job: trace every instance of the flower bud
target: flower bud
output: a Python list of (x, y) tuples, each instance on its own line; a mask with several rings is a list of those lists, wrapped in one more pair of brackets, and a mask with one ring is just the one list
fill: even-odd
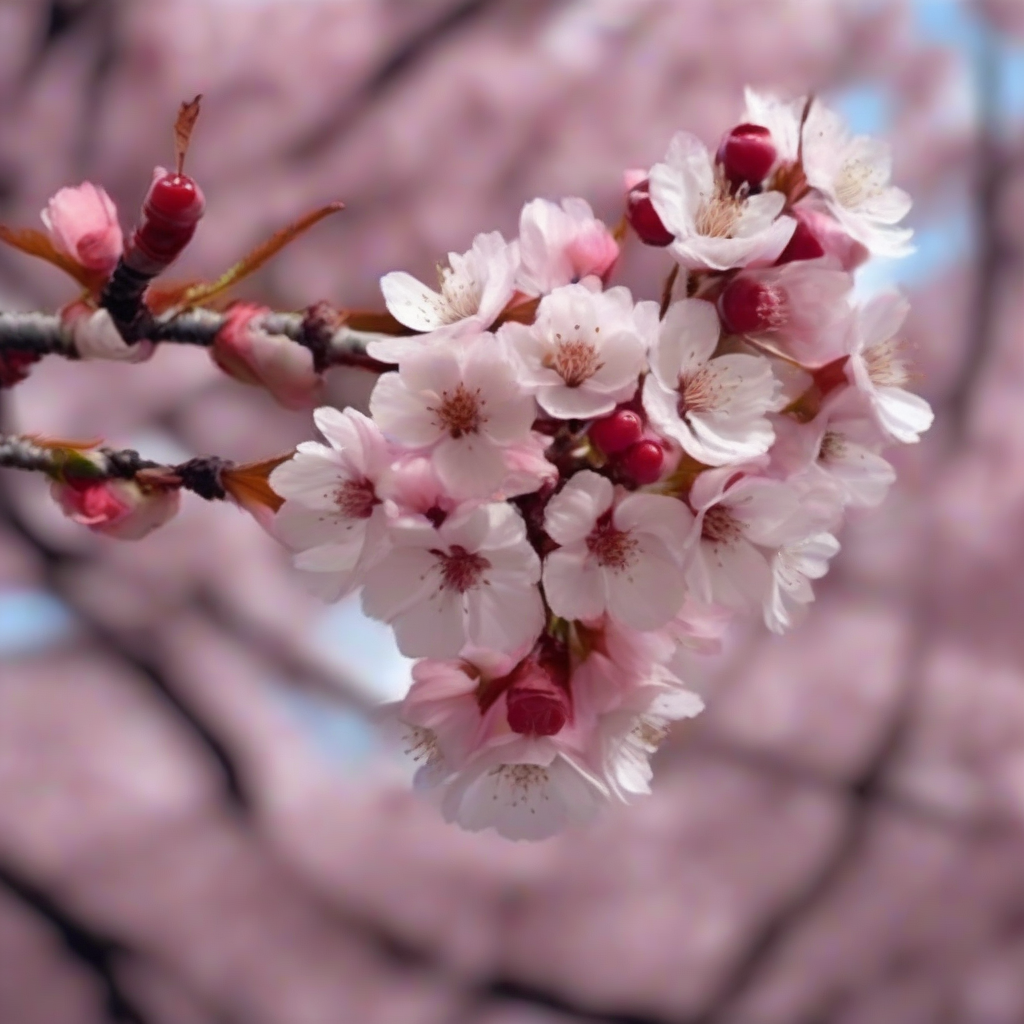
[(644, 485), (656, 482), (661, 476), (665, 461), (665, 455), (664, 448), (655, 441), (643, 440), (632, 446), (626, 453), (622, 462), (622, 470), (639, 485)]
[(178, 488), (144, 487), (132, 480), (107, 480), (85, 481), (76, 480), (66, 482), (56, 481), (51, 484), (51, 494), (67, 517), (95, 532), (123, 540), (136, 540), (141, 539), (174, 516), (180, 506), (180, 492)]
[(648, 245), (662, 247), (669, 245), (675, 237), (667, 230), (654, 208), (649, 195), (649, 179), (644, 180), (630, 188), (627, 194), (627, 203), (626, 216), (627, 220), (642, 242)]
[(513, 679), (506, 692), (507, 720), (512, 731), (521, 734), (547, 736), (556, 735), (567, 723), (571, 714), (570, 700), (568, 690), (568, 667), (564, 651), (545, 650), (542, 645), (539, 650), (522, 661), (513, 672)]
[(733, 128), (723, 139), (718, 150), (716, 157), (730, 183), (735, 187), (741, 184), (760, 185), (771, 170), (776, 160), (777, 152), (769, 130), (763, 126), (751, 124), (742, 124)]
[(719, 299), (719, 311), (724, 324), (731, 333), (750, 334), (778, 328), (785, 318), (784, 299), (779, 290), (764, 282), (740, 275), (733, 279), (725, 289)]
[(78, 186), (61, 188), (49, 201), (41, 216), (56, 247), (87, 269), (109, 274), (115, 267), (123, 249), (122, 231), (117, 219), (117, 210), (109, 195), (100, 187), (87, 181)]
[(228, 311), (226, 321), (216, 336), (211, 351), (212, 358), (223, 371), (243, 383), (266, 387), (281, 405), (290, 409), (303, 409), (313, 405), (320, 389), (320, 379), (314, 369), (312, 352), (304, 346), (283, 335), (270, 334), (255, 325), (254, 321), (268, 312), (267, 308), (247, 303), (237, 303)]
[(10, 388), (24, 380), (29, 376), (29, 368), (41, 358), (33, 352), (25, 352), (12, 351), (0, 354), (0, 388)]
[(870, 256), (869, 250), (846, 233), (830, 215), (820, 210), (798, 206), (791, 211), (797, 222), (793, 236), (777, 260), (777, 264), (814, 259), (827, 255), (837, 262), (844, 271), (851, 272), (864, 263)]
[(149, 274), (157, 274), (174, 261), (192, 238), (205, 209), (205, 199), (199, 186), (192, 178), (157, 167), (149, 190), (143, 202), (140, 221), (132, 235), (128, 260), (136, 270)]
[(628, 409), (618, 409), (609, 416), (595, 421), (589, 429), (589, 438), (605, 455), (612, 455), (622, 452), (641, 440), (643, 432), (643, 422), (638, 413)]

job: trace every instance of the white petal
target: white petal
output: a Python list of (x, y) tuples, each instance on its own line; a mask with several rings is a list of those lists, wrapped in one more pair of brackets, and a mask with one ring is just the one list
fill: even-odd
[(548, 415), (560, 420), (589, 420), (596, 416), (604, 416), (611, 412), (618, 403), (618, 399), (603, 392), (593, 391), (584, 384), (577, 388), (569, 388), (560, 383), (554, 387), (542, 387), (537, 389), (537, 403)]
[(559, 493), (552, 498), (545, 509), (545, 531), (559, 544), (566, 545), (581, 541), (589, 535), (599, 517), (611, 507), (614, 493), (613, 484), (606, 478), (588, 469), (575, 473)]
[(720, 323), (714, 304), (698, 299), (683, 299), (670, 306), (660, 327), (657, 340), (651, 355), (651, 368), (661, 384), (669, 390), (674, 390), (681, 375), (694, 372), (712, 357), (720, 336)]
[(350, 478), (336, 454), (322, 445), (311, 446), (307, 449), (300, 451), (289, 460), (276, 467), (270, 475), (269, 482), (274, 491), (282, 497), (299, 503), (309, 508), (327, 510), (337, 508), (336, 493)]
[(543, 630), (545, 623), (545, 612), (539, 589), (535, 586), (507, 587), (493, 584), (474, 588), (465, 595), (467, 612), (466, 633), (471, 643), (479, 647), (504, 653), (511, 653), (532, 644)]
[(463, 596), (451, 589), (436, 589), (425, 598), (414, 602), (393, 620), (395, 639), (402, 654), (408, 657), (454, 658), (466, 644), (466, 631), (463, 607)]
[(447, 305), (440, 294), (430, 289), (408, 273), (397, 271), (382, 276), (380, 284), (388, 311), (403, 325), (417, 331), (432, 331), (446, 324)]
[(637, 540), (638, 546), (635, 559), (628, 569), (616, 572), (606, 569), (605, 576), (608, 592), (608, 613), (624, 625), (642, 631), (657, 629), (671, 620), (681, 608), (686, 594), (686, 585), (683, 573), (668, 549), (661, 541), (650, 535), (641, 535)]
[(575, 545), (571, 548), (562, 548), (549, 553), (544, 560), (543, 581), (544, 592), (550, 607), (555, 614), (566, 619), (587, 620), (597, 618), (604, 612), (606, 605), (603, 572), (582, 545)]
[(421, 547), (396, 547), (369, 573), (362, 594), (362, 607), (366, 615), (388, 623), (411, 606), (426, 599), (429, 594), (439, 589), (441, 580), (437, 558)]
[(673, 497), (636, 492), (623, 499), (615, 509), (613, 520), (616, 527), (624, 532), (635, 531), (647, 532), (658, 538), (677, 558), (682, 557), (693, 527), (694, 516), (684, 502)]
[(488, 438), (477, 434), (467, 434), (458, 439), (446, 437), (438, 445), (433, 454), (433, 461), (439, 478), (448, 491), (456, 498), (486, 498), (494, 494), (500, 486), (505, 475), (505, 463), (501, 448)]
[(896, 387), (881, 387), (877, 389), (875, 407), (881, 426), (897, 440), (906, 443), (915, 443), (919, 441), (919, 435), (930, 428), (934, 418), (934, 414), (928, 402), (920, 396)]
[(409, 390), (397, 371), (384, 374), (379, 378), (370, 398), (371, 415), (384, 433), (409, 446), (418, 447), (430, 445), (445, 434), (421, 394)]

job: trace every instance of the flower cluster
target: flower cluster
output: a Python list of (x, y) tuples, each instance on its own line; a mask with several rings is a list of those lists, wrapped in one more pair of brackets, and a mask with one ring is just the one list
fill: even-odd
[(852, 137), (818, 100), (788, 102), (748, 92), (745, 116), (712, 155), (693, 135), (677, 134), (661, 164), (627, 175), (627, 222), (644, 243), (667, 248), (674, 260), (660, 306), (609, 283), (625, 232), (610, 232), (582, 199), (534, 200), (522, 210), (517, 241), (481, 233), (466, 254), (450, 254), (435, 289), (402, 272), (388, 273), (381, 283), (389, 313), (412, 333), (373, 341), (369, 355), (396, 368), (379, 376), (368, 415), (322, 407), (314, 418), (327, 443), (307, 442), (269, 478), (284, 500), (274, 527), (323, 597), (335, 600), (361, 587), (365, 613), (392, 625), (401, 652), (416, 659), (410, 692), (395, 710), (421, 763), (417, 783), (438, 791), (445, 817), (471, 829), (491, 827), (512, 838), (542, 838), (610, 801), (649, 791), (649, 757), (673, 721), (698, 714), (703, 704), (679, 676), (683, 649), (714, 651), (732, 614), (755, 611), (778, 633), (795, 623), (839, 546), (835, 534), (846, 506), (877, 506), (895, 475), (879, 452), (889, 441), (914, 442), (932, 421), (927, 403), (905, 389), (909, 373), (897, 338), (908, 307), (900, 296), (885, 293), (858, 307), (852, 302), (852, 270), (869, 255), (908, 252), (907, 196), (890, 183), (890, 157), (881, 142)]

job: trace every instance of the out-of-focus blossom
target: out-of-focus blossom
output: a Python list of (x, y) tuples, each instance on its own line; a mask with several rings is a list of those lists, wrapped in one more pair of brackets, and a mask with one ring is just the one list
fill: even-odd
[(322, 386), (321, 379), (315, 370), (312, 352), (304, 346), (283, 335), (269, 333), (261, 327), (259, 321), (269, 311), (264, 307), (247, 303), (238, 303), (231, 307), (211, 349), (212, 358), (223, 371), (243, 383), (265, 387), (283, 407), (297, 410), (307, 408), (316, 402)]
[(775, 434), (766, 414), (776, 406), (780, 386), (767, 359), (757, 355), (738, 353), (715, 356), (720, 334), (719, 316), (711, 303), (698, 299), (682, 299), (670, 307), (660, 326), (657, 341), (651, 353), (651, 373), (646, 380), (643, 393), (644, 408), (656, 428), (679, 443), (688, 454), (703, 464), (715, 466), (736, 463), (761, 455), (769, 449)]
[(829, 560), (839, 551), (839, 542), (829, 533), (821, 532), (780, 547), (771, 562), (772, 585), (770, 595), (764, 606), (764, 620), (769, 629), (776, 633), (782, 633), (796, 624), (814, 598), (810, 581), (823, 577), (828, 569)]
[(51, 494), (66, 516), (94, 532), (122, 540), (140, 540), (171, 519), (178, 511), (180, 504), (180, 489), (143, 485), (131, 480), (109, 479), (93, 481), (54, 481), (51, 485)]
[(704, 145), (695, 136), (682, 132), (674, 136), (664, 161), (654, 166), (650, 173), (650, 196), (655, 209), (664, 225), (675, 237), (670, 250), (685, 268), (722, 270), (751, 265), (769, 265), (780, 255), (793, 234), (796, 221), (782, 212), (786, 199), (782, 192), (770, 191), (747, 195), (733, 192)]
[(123, 237), (114, 203), (104, 189), (90, 182), (85, 182), (78, 186), (61, 188), (49, 201), (40, 215), (56, 247), (87, 269), (106, 274), (112, 273), (123, 251)]

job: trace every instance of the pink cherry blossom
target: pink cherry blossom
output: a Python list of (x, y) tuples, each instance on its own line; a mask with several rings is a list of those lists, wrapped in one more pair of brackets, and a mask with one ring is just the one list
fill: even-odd
[(407, 657), (455, 658), (467, 644), (499, 652), (510, 652), (533, 642), (544, 628), (545, 612), (537, 584), (540, 578), (540, 560), (526, 538), (525, 524), (515, 508), (501, 502), (460, 510), (436, 527), (418, 518), (398, 520), (389, 533), (394, 549), (368, 573), (363, 593), (363, 607), (367, 615), (393, 624), (399, 648)]
[(686, 588), (680, 559), (694, 518), (685, 505), (675, 498), (645, 493), (626, 494), (616, 501), (612, 482), (594, 472), (587, 470), (576, 473), (546, 507), (545, 531), (561, 546), (545, 558), (543, 579), (545, 593), (553, 613), (568, 619), (594, 620), (606, 612), (622, 625), (642, 630), (656, 629), (671, 620), (681, 608)]
[(557, 289), (541, 300), (534, 324), (506, 323), (499, 332), (520, 364), (519, 378), (524, 386), (535, 393), (537, 402), (545, 412), (558, 419), (588, 418), (607, 414), (635, 393), (640, 373), (644, 367), (646, 350), (657, 328), (657, 305), (651, 301), (634, 304), (629, 290), (620, 286), (601, 293), (583, 284), (573, 284)]
[(775, 267), (745, 270), (729, 282), (719, 300), (719, 308), (726, 327), (734, 332), (754, 338), (811, 367), (822, 365), (842, 355), (842, 340), (852, 314), (849, 298), (853, 283), (851, 275), (833, 267), (825, 260), (794, 262)]
[(746, 105), (741, 122), (758, 125), (768, 129), (777, 151), (778, 163), (789, 164), (798, 160), (800, 139), (800, 126), (806, 99), (802, 97), (792, 100), (786, 100), (769, 93), (761, 93), (747, 86), (744, 92)]
[(258, 323), (268, 309), (253, 304), (237, 303), (231, 307), (210, 351), (213, 359), (224, 372), (244, 383), (265, 387), (282, 406), (291, 409), (306, 409), (317, 400), (323, 382), (315, 371), (312, 353), (308, 348), (283, 335), (268, 333)]
[(752, 195), (732, 192), (703, 143), (689, 133), (679, 132), (673, 139), (663, 162), (656, 165), (650, 170), (650, 198), (664, 226), (676, 237), (669, 250), (687, 268), (723, 270), (735, 267), (771, 264), (782, 253), (796, 226), (793, 218), (781, 214), (786, 198), (781, 192), (767, 191)]
[[(464, 254), (448, 253), (449, 266), (438, 270), (440, 291), (434, 291), (407, 273), (397, 271), (386, 274), (381, 280), (381, 287), (388, 311), (401, 323), (415, 331), (427, 333), (433, 338), (453, 338), (476, 334), (490, 327), (514, 295), (519, 256), (517, 242), (507, 243), (499, 231), (477, 235), (470, 250)], [(426, 343), (426, 339), (394, 337), (377, 340), (368, 345), (368, 352), (373, 358), (386, 362), (397, 362)]]
[(310, 586), (324, 598), (336, 600), (359, 585), (366, 570), (386, 553), (387, 515), (378, 490), (389, 471), (392, 458), (390, 447), (372, 420), (352, 408), (342, 412), (326, 406), (315, 411), (313, 419), (329, 445), (309, 441), (300, 445), (294, 457), (273, 470), (268, 482), (285, 501), (274, 519), (273, 533), (296, 552), (295, 566), (309, 574)]
[(895, 470), (878, 452), (885, 439), (871, 413), (867, 402), (854, 389), (845, 389), (826, 402), (818, 416), (808, 423), (800, 423), (789, 417), (775, 417), (776, 441), (771, 453), (772, 465), (784, 478), (807, 473), (812, 481), (832, 484), (840, 493), (843, 504), (859, 507), (873, 507), (881, 503), (895, 478)]
[(841, 117), (816, 99), (812, 102), (803, 130), (802, 160), (808, 184), (821, 194), (830, 211), (845, 231), (875, 254), (891, 257), (905, 256), (914, 250), (910, 242), (912, 229), (897, 226), (910, 210), (912, 200), (904, 191), (891, 184), (892, 160), (889, 145), (883, 141), (864, 136), (851, 136)]
[(142, 486), (133, 480), (114, 479), (91, 482), (52, 482), (51, 494), (66, 516), (94, 532), (122, 540), (140, 540), (171, 519), (180, 508), (180, 489)]
[(605, 224), (595, 218), (590, 205), (581, 198), (565, 198), (560, 205), (541, 199), (534, 199), (523, 208), (520, 219), (519, 232), (520, 265), (517, 280), (517, 289), (527, 295), (541, 295), (591, 275), (605, 279), (619, 256), (619, 246)]
[(927, 401), (904, 388), (911, 378), (897, 336), (909, 310), (909, 302), (897, 292), (887, 292), (876, 296), (860, 309), (848, 334), (845, 347), (849, 355), (847, 375), (853, 384), (862, 391), (869, 401), (875, 417), (884, 431), (902, 443), (916, 443), (932, 423), (933, 413)]
[(85, 268), (105, 274), (112, 273), (123, 251), (123, 238), (114, 203), (104, 189), (90, 182), (85, 182), (78, 186), (61, 188), (49, 201), (40, 215), (57, 248), (68, 255)]
[(790, 628), (806, 613), (807, 606), (815, 599), (810, 580), (819, 579), (827, 573), (829, 561), (839, 550), (839, 542), (830, 533), (820, 532), (783, 546), (776, 552), (771, 564), (772, 582), (770, 594), (764, 605), (764, 620), (769, 629), (776, 633), (781, 633)]
[(399, 370), (381, 376), (370, 398), (371, 414), (384, 432), (402, 445), (429, 454), (442, 484), (457, 498), (486, 498), (497, 492), (511, 469), (505, 458), (506, 447), (528, 443), (536, 405), (517, 379), (516, 369), (492, 334), (484, 334), (459, 351), (443, 347), (420, 351), (403, 359)]
[(780, 385), (773, 374), (770, 362), (762, 356), (738, 353), (715, 356), (720, 334), (719, 316), (711, 303), (698, 299), (684, 299), (672, 304), (662, 322), (651, 355), (651, 370), (643, 389), (643, 405), (653, 425), (663, 434), (679, 443), (690, 456), (707, 465), (716, 466), (741, 462), (767, 452), (775, 435), (766, 414), (777, 406)]
[(845, 231), (841, 225), (824, 209), (818, 209), (822, 202), (815, 197), (809, 197), (793, 208), (792, 214), (797, 221), (797, 228), (794, 234), (794, 242), (802, 231), (821, 249), (820, 253), (843, 270), (851, 272), (863, 264), (871, 255), (869, 250)]

